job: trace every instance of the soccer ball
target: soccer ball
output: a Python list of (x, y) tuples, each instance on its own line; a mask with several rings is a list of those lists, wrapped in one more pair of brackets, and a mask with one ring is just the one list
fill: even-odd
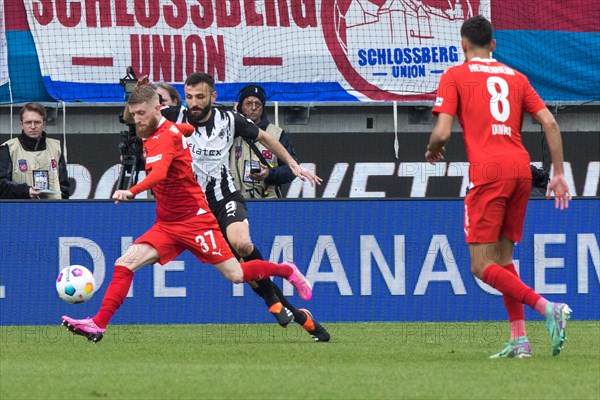
[(92, 272), (85, 267), (80, 265), (72, 265), (62, 269), (57, 278), (56, 283), (56, 287), (59, 297), (66, 302), (72, 304), (82, 303), (90, 299), (93, 295), (96, 289), (96, 283)]

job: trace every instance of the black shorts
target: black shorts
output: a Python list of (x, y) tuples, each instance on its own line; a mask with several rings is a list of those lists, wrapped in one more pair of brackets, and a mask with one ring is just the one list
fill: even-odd
[(215, 203), (214, 205), (210, 205), (211, 210), (215, 216), (222, 232), (225, 233), (227, 227), (235, 222), (243, 222), (247, 220), (247, 209), (245, 200), (239, 191), (236, 191), (224, 199)]

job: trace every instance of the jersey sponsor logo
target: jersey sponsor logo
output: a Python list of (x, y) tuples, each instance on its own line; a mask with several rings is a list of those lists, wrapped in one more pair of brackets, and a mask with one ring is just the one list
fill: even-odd
[(158, 154), (158, 155), (146, 158), (146, 164), (148, 164), (153, 163), (162, 159), (162, 154)]
[(220, 157), (223, 153), (223, 149), (207, 149), (198, 147), (196, 144), (191, 143), (190, 145), (190, 149), (193, 154), (196, 154), (202, 156)]

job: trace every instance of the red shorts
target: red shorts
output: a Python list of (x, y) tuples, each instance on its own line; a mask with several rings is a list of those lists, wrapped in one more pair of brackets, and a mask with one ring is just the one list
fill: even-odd
[(183, 221), (169, 222), (157, 222), (147, 231), (135, 241), (136, 244), (147, 243), (156, 249), (159, 254), (159, 263), (163, 265), (174, 259), (186, 249), (193, 253), (201, 262), (214, 265), (225, 261), (234, 257), (222, 234), (218, 224), (213, 214), (206, 214), (198, 215)]
[(531, 188), (531, 180), (523, 179), (513, 179), (488, 183), (474, 187), (465, 198), (464, 219), (464, 227), (465, 239), (467, 243), (494, 243), (498, 241), (501, 235), (515, 242), (521, 241), (526, 210)]

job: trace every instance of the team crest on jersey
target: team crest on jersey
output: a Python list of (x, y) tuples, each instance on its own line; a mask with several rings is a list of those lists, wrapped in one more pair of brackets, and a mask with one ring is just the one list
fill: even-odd
[(50, 161), (51, 169), (52, 171), (56, 171), (57, 169), (57, 163), (55, 159), (51, 159)]
[(437, 97), (435, 101), (435, 106), (442, 106), (443, 102), (443, 98), (441, 97)]
[(20, 159), (22, 160), (18, 160), (18, 165), (19, 169), (22, 173), (26, 173), (28, 170), (27, 161), (24, 159)]
[(241, 158), (242, 152), (242, 147), (240, 146), (235, 146), (235, 159), (238, 160)]
[(225, 133), (226, 129), (224, 126), (219, 132), (218, 135), (219, 138), (222, 139), (225, 137), (226, 131)]

